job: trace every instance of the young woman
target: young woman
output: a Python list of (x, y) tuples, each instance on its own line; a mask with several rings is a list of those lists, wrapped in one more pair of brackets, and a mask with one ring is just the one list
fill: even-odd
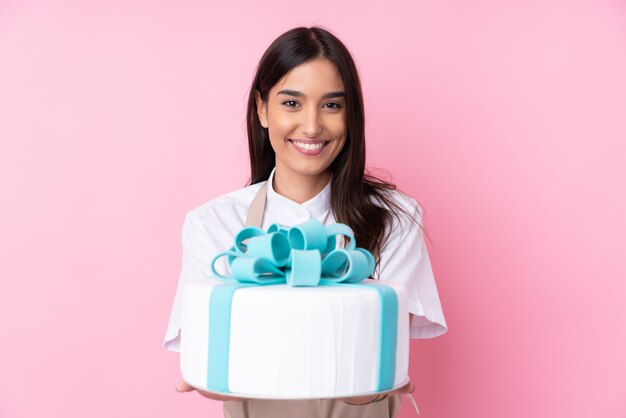
[[(210, 262), (214, 255), (230, 246), (234, 235), (252, 218), (248, 212), (257, 193), (266, 192), (264, 209), (257, 225), (264, 229), (275, 223), (290, 226), (315, 218), (325, 224), (339, 222), (349, 225), (354, 231), (358, 245), (371, 251), (377, 262), (373, 279), (396, 281), (406, 285), (409, 296), (410, 334), (412, 338), (429, 338), (443, 334), (447, 329), (425, 245), (421, 225), (421, 208), (415, 200), (399, 192), (393, 184), (380, 180), (365, 173), (364, 109), (360, 81), (352, 57), (341, 41), (325, 29), (318, 27), (298, 27), (283, 34), (272, 43), (261, 59), (249, 95), (247, 117), (251, 178), (248, 186), (214, 199), (188, 213), (183, 226), (183, 260), (181, 274), (164, 344), (170, 350), (178, 351), (182, 290), (191, 277), (211, 277)], [(401, 394), (414, 391), (411, 383), (386, 395), (339, 399), (313, 400), (270, 400), (244, 399), (201, 392), (207, 398), (224, 401), (225, 416), (230, 418), (325, 417), (393, 417), (397, 414)], [(179, 392), (196, 390), (182, 381), (176, 386)], [(226, 272), (226, 260), (222, 258), (222, 270)]]

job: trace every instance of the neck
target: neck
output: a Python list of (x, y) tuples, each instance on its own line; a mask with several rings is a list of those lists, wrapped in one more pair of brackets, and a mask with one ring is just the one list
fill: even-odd
[(331, 179), (330, 171), (323, 173), (318, 176), (286, 176), (277, 169), (273, 178), (272, 186), (275, 192), (291, 200), (301, 204), (311, 199), (321, 192)]

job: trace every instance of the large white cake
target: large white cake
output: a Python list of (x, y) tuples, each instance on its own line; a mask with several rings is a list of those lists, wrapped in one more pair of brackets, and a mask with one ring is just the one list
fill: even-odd
[(261, 286), (228, 282), (212, 278), (192, 282), (185, 288), (181, 338), (181, 369), (184, 381), (195, 387), (213, 392), (253, 398), (278, 399), (309, 399), (357, 396), (387, 391), (408, 383), (409, 337), (408, 311), (406, 291), (403, 285), (366, 279), (358, 283), (304, 287), (293, 287), (283, 284)]

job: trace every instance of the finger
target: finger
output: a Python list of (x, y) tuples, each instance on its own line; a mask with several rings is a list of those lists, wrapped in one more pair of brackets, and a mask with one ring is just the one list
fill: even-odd
[(195, 390), (195, 388), (187, 384), (185, 381), (181, 380), (176, 386), (176, 391), (181, 392), (179, 393), (187, 392)]
[(403, 387), (399, 390), (403, 393), (410, 393), (414, 392), (415, 388), (412, 383), (408, 383)]

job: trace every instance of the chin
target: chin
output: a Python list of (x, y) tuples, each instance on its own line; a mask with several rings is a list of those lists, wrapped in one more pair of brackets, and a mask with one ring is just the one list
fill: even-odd
[(328, 168), (316, 167), (295, 167), (291, 169), (293, 173), (296, 174), (304, 176), (315, 177), (324, 175), (328, 170)]

